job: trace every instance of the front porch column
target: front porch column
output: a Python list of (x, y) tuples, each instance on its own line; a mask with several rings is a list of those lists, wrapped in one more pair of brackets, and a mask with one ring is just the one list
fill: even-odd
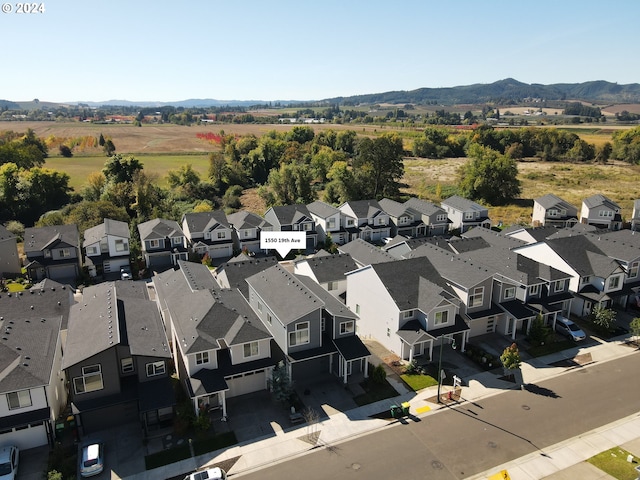
[(469, 332), (468, 330), (463, 332), (462, 337), (461, 353), (464, 353), (466, 350), (466, 343), (468, 339)]
[(369, 362), (367, 358), (365, 358), (364, 361), (364, 378), (368, 378), (368, 368)]
[(226, 392), (224, 391), (220, 392), (219, 393), (219, 399), (221, 399), (222, 414), (223, 418), (226, 418), (227, 416), (226, 401)]
[(429, 361), (432, 361), (433, 359), (433, 351), (434, 341), (436, 340), (431, 340), (429, 348)]
[(409, 356), (408, 360), (410, 364), (413, 360), (414, 345), (408, 345), (407, 343), (407, 347), (409, 348)]
[(346, 359), (342, 358), (343, 368), (343, 383), (346, 384), (347, 384), (348, 376), (348, 362)]
[(199, 403), (199, 397), (195, 397), (193, 401), (194, 401), (194, 412), (196, 416), (196, 418), (199, 414), (199, 406), (198, 401)]
[(511, 339), (514, 340), (516, 339), (516, 335), (518, 326), (518, 320), (514, 318), (513, 319), (513, 326), (511, 335)]
[(333, 355), (335, 354), (331, 353), (329, 357), (328, 373), (331, 373), (332, 371)]

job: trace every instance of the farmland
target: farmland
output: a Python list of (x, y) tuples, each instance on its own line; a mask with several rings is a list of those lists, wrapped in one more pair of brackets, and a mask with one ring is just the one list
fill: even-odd
[[(217, 133), (223, 130), (227, 133), (262, 135), (270, 130), (285, 131), (292, 129), (291, 125), (268, 125), (238, 124), (187, 126), (169, 125), (113, 125), (80, 123), (31, 122), (0, 122), (0, 130), (24, 131), (30, 127), (42, 138), (57, 137), (71, 138), (103, 135), (112, 139), (118, 153), (135, 155), (144, 165), (145, 171), (156, 176), (161, 186), (166, 186), (166, 173), (188, 162), (201, 176), (205, 176), (208, 168), (208, 153), (217, 149), (215, 145), (197, 137), (198, 133)], [(554, 192), (578, 207), (582, 199), (595, 193), (603, 193), (619, 203), (623, 209), (623, 217), (629, 217), (634, 199), (640, 197), (640, 167), (619, 162), (611, 162), (605, 165), (526, 161), (518, 164), (522, 190), (521, 199), (513, 205), (491, 208), (490, 213), (495, 222), (501, 220), (506, 224), (530, 221), (533, 199), (546, 193)], [(457, 169), (465, 162), (464, 158), (437, 160), (406, 158), (403, 193), (420, 196), (438, 203), (436, 192), (439, 187), (445, 197), (455, 192)], [(101, 170), (106, 158), (100, 149), (92, 148), (76, 154), (71, 158), (62, 158), (54, 148), (45, 166), (65, 172), (71, 176), (71, 185), (77, 192), (85, 183), (89, 173)], [(573, 127), (569, 129), (589, 142), (598, 145), (610, 140), (614, 129), (608, 126), (603, 129), (593, 125), (587, 128)], [(352, 129), (365, 136), (394, 130), (390, 127), (370, 126), (312, 125), (316, 131), (324, 129)], [(264, 212), (264, 204), (255, 193), (255, 189), (250, 189), (241, 197), (244, 207), (260, 214)], [(409, 144), (410, 129), (404, 129), (405, 145)]]

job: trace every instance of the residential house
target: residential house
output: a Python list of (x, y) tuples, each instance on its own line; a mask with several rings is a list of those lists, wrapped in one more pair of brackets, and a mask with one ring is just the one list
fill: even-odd
[(384, 212), (376, 200), (358, 200), (345, 202), (338, 207), (341, 212), (343, 225), (348, 233), (348, 240), (361, 239), (373, 243), (382, 243), (384, 238), (390, 237), (391, 233), (391, 228), (388, 214)]
[(254, 254), (260, 252), (260, 234), (264, 231), (271, 231), (273, 228), (265, 219), (251, 212), (239, 211), (232, 214), (227, 215), (228, 222), (231, 226), (235, 250)]
[(397, 259), (404, 259), (407, 254), (413, 250), (426, 243), (431, 243), (438, 245), (441, 241), (446, 243), (446, 239), (442, 237), (429, 237), (409, 238), (399, 235), (397, 235), (387, 242), (382, 248), (384, 252), (388, 253)]
[(337, 298), (345, 297), (347, 284), (345, 274), (358, 268), (355, 262), (349, 254), (330, 254), (323, 250), (314, 255), (298, 260), (294, 262), (294, 274), (311, 278), (311, 279)]
[(349, 254), (359, 267), (365, 266), (371, 264), (393, 261), (397, 260), (394, 256), (388, 253), (374, 245), (362, 239), (359, 238), (337, 248), (340, 254)]
[(81, 262), (79, 235), (78, 228), (74, 223), (70, 225), (61, 225), (26, 228), (24, 236), (24, 251), (27, 258), (26, 270), (29, 278), (34, 283), (46, 278), (73, 285), (80, 274)]
[[(447, 211), (441, 207), (425, 200), (413, 197), (406, 201), (404, 205), (414, 211), (419, 212), (421, 221), (426, 226), (425, 233), (426, 236), (434, 236), (445, 235), (449, 230), (451, 222), (448, 217)], [(417, 231), (417, 236), (420, 236), (421, 231)]]
[(232, 228), (229, 223), (225, 214), (222, 210), (184, 214), (182, 218), (182, 229), (184, 233), (192, 252), (202, 256), (207, 254), (212, 258), (230, 258), (233, 254), (233, 244)]
[(632, 217), (630, 221), (631, 223), (631, 230), (636, 231), (640, 230), (640, 199), (636, 199), (635, 201), (634, 199), (634, 204), (632, 213)]
[(619, 230), (622, 226), (621, 210), (618, 204), (601, 194), (596, 194), (583, 200), (580, 216), (580, 223), (592, 225), (598, 228), (613, 230)]
[(61, 369), (62, 355), (62, 344), (61, 329), (66, 328), (70, 306), (73, 301), (73, 293), (71, 289), (50, 279), (46, 279), (28, 290), (16, 293), (0, 293), (0, 327), (2, 331), (0, 342), (0, 439), (1, 445), (17, 445), (21, 450), (49, 444), (53, 447), (55, 439), (54, 422), (65, 408), (67, 399), (64, 374)]
[(278, 263), (277, 258), (273, 256), (265, 257), (243, 257), (242, 254), (215, 268), (213, 272), (214, 279), (218, 282), (219, 287), (228, 289), (239, 290), (243, 296), (247, 299), (249, 298), (249, 291), (246, 279)]
[(534, 227), (549, 226), (561, 228), (570, 227), (578, 223), (578, 219), (577, 208), (554, 194), (547, 194), (534, 200), (532, 219), (532, 224)]
[(170, 338), (179, 378), (192, 402), (195, 412), (219, 408), (222, 418), (227, 417), (227, 399), (266, 389), (271, 376), (271, 372), (282, 356), (265, 327), (238, 290), (221, 289), (203, 264), (179, 261), (177, 270), (168, 271), (154, 276), (153, 281), (157, 294), (157, 300)]
[(317, 234), (314, 220), (306, 206), (301, 204), (294, 204), (296, 205), (277, 206), (272, 207), (267, 210), (264, 215), (265, 220), (272, 225), (274, 231), (304, 231), (306, 234), (306, 246), (307, 250), (314, 250), (317, 244)]
[(21, 275), (21, 263), (17, 247), (17, 237), (9, 231), (2, 225), (0, 225), (0, 278), (12, 278)]
[(474, 227), (481, 226), (487, 228), (491, 228), (491, 221), (488, 214), (488, 209), (477, 203), (459, 196), (455, 195), (441, 202), (441, 206), (447, 213), (448, 217), (451, 222), (450, 229), (458, 229), (463, 233)]
[(249, 286), (249, 303), (285, 355), (289, 377), (300, 385), (312, 383), (329, 374), (340, 376), (346, 383), (352, 375), (366, 375), (366, 361), (360, 361), (367, 356), (363, 349), (358, 345), (356, 358), (352, 356), (352, 352), (345, 352), (341, 340), (353, 336), (345, 341), (347, 350), (356, 349), (359, 340), (356, 336), (355, 319), (344, 310), (340, 311), (333, 299), (330, 306), (316, 294), (299, 278), (285, 270), (281, 265), (277, 264), (246, 279)]
[(177, 264), (178, 260), (187, 260), (188, 256), (188, 250), (184, 233), (176, 221), (156, 218), (138, 225), (138, 230), (140, 237), (142, 252), (147, 268), (155, 270), (168, 268)]
[(83, 435), (117, 425), (138, 421), (147, 437), (172, 425), (175, 401), (170, 376), (171, 351), (156, 304), (149, 300), (146, 283), (141, 281), (118, 281), (84, 287), (81, 301), (71, 307), (63, 364), (69, 384), (69, 393), (73, 413)]
[(127, 223), (111, 219), (104, 219), (103, 223), (85, 230), (83, 246), (85, 257), (85, 264), (91, 277), (102, 276), (104, 275), (108, 277), (113, 273), (119, 274), (121, 266), (130, 266), (130, 239), (129, 226)]
[(625, 271), (619, 262), (609, 257), (592, 242), (583, 235), (577, 235), (548, 239), (544, 241), (515, 248), (515, 252), (566, 273), (570, 275), (569, 290), (574, 296), (571, 306), (571, 313), (583, 317), (590, 314), (595, 306), (612, 307), (614, 298), (623, 288), (625, 275)]
[(469, 327), (459, 314), (460, 302), (452, 288), (446, 284), (426, 257), (409, 259), (366, 266), (354, 271), (347, 273), (347, 307), (359, 316), (359, 335), (365, 338), (374, 338), (388, 349), (409, 362), (423, 355), (433, 360), (433, 348), (446, 342), (451, 343), (455, 338), (464, 343)]
[(333, 242), (338, 245), (349, 242), (347, 232), (343, 227), (341, 217), (341, 213), (339, 209), (321, 201), (316, 201), (306, 205), (315, 223), (318, 236), (318, 242), (323, 243), (326, 241), (326, 237), (330, 236)]
[(387, 198), (382, 198), (379, 202), (380, 207), (388, 214), (391, 228), (390, 235), (394, 237), (399, 235), (409, 238), (426, 236), (426, 226), (422, 221), (418, 212), (408, 207), (404, 204)]
[[(535, 243), (546, 239), (556, 234), (560, 229), (556, 227), (552, 226), (526, 227), (518, 225), (514, 225), (503, 229), (500, 233), (505, 236), (518, 239), (526, 243)], [(577, 226), (581, 224), (573, 224)]]

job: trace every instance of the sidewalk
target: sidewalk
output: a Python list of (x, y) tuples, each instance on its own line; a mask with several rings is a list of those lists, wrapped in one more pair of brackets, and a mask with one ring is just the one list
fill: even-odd
[[(155, 480), (175, 477), (196, 469), (230, 460), (237, 459), (228, 472), (233, 478), (309, 452), (317, 446), (332, 445), (372, 432), (389, 425), (389, 421), (369, 417), (388, 409), (390, 403), (411, 402), (410, 413), (422, 418), (438, 413), (440, 407), (436, 401), (437, 387), (431, 387), (418, 392), (405, 393), (391, 400), (385, 400), (333, 415), (328, 419), (317, 424), (286, 432), (280, 431), (274, 436), (245, 443), (220, 451), (214, 452), (127, 477), (126, 480)], [(506, 468), (512, 480), (537, 480), (567, 469), (565, 477), (560, 473), (555, 479), (570, 478), (595, 479), (608, 477), (599, 470), (594, 471), (580, 463), (595, 454), (618, 445), (628, 444), (628, 450), (640, 456), (640, 413), (545, 449), (547, 458), (535, 453), (469, 478), (474, 479), (484, 479)], [(573, 349), (531, 360), (521, 366), (525, 383), (536, 383), (572, 370), (565, 366), (558, 367), (549, 365), (574, 358), (578, 349)], [(498, 394), (509, 388), (510, 384), (487, 372), (463, 379), (465, 386), (461, 394), (465, 401), (472, 401)], [(604, 343), (579, 349), (580, 356), (594, 362), (603, 362), (633, 353), (637, 350), (624, 345), (623, 340)], [(442, 393), (446, 394), (449, 387), (445, 387)]]

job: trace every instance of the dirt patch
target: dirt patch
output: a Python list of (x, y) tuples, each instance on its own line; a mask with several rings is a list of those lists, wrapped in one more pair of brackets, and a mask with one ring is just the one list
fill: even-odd
[(553, 366), (569, 368), (584, 366), (585, 365), (593, 362), (591, 353), (587, 353), (578, 355), (570, 359), (567, 359), (552, 363)]

